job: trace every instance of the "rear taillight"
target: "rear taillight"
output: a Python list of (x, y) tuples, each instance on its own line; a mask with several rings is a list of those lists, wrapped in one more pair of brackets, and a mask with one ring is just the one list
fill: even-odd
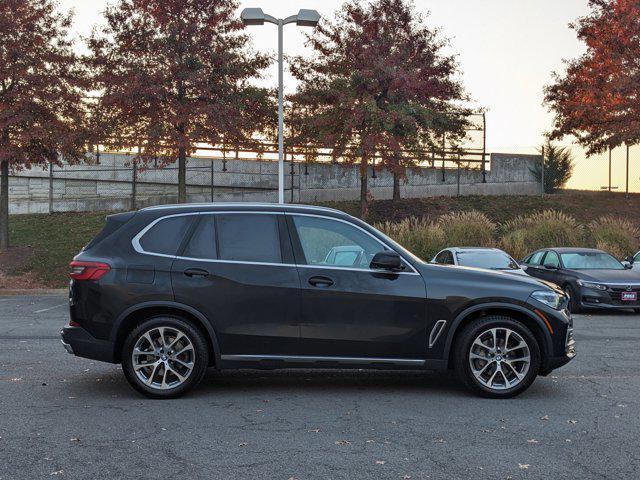
[(70, 272), (70, 278), (77, 280), (97, 280), (101, 278), (110, 271), (110, 267), (107, 263), (80, 261), (72, 261), (70, 264), (71, 271)]

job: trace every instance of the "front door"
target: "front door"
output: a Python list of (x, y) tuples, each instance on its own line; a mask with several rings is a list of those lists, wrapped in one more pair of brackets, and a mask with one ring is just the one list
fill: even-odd
[(387, 359), (424, 359), (427, 349), (428, 327), (426, 317), (425, 284), (421, 276), (407, 262), (405, 271), (398, 273), (370, 270), (369, 264), (375, 253), (390, 248), (367, 231), (347, 221), (314, 215), (288, 214), (287, 218), (292, 238), (301, 284), (300, 355), (327, 357), (354, 357)]
[(176, 301), (196, 308), (210, 319), (216, 333), (223, 359), (232, 360), (252, 359), (247, 355), (286, 355), (295, 353), (298, 346), (299, 280), (292, 253), (284, 216), (268, 213), (229, 212), (225, 213), (202, 213), (188, 242), (172, 265), (172, 283)]

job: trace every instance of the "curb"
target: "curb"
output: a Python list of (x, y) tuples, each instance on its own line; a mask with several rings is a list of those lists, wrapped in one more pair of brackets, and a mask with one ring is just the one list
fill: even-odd
[(66, 295), (69, 289), (0, 289), (0, 296), (24, 296), (47, 295)]

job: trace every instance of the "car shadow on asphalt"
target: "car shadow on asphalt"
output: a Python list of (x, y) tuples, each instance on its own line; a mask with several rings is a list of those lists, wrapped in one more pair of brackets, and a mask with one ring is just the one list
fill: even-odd
[[(232, 370), (219, 371), (210, 369), (198, 387), (187, 394), (184, 398), (200, 399), (251, 393), (272, 396), (298, 394), (312, 394), (316, 397), (367, 393), (387, 396), (426, 394), (435, 398), (479, 398), (464, 388), (452, 372), (445, 373), (420, 371), (350, 370)], [(100, 380), (85, 378), (79, 378), (73, 381), (70, 394), (85, 395), (90, 392), (92, 398), (107, 398), (136, 399), (143, 398), (128, 385), (121, 372), (115, 371), (102, 373)], [(539, 378), (522, 396), (530, 399), (545, 398), (550, 394), (549, 388)]]

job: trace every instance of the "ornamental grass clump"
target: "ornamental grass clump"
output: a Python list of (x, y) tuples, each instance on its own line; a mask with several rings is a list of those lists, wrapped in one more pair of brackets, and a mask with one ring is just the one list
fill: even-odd
[(376, 228), (383, 232), (407, 249), (423, 260), (428, 262), (439, 251), (445, 247), (445, 235), (443, 230), (439, 224), (421, 218), (412, 217), (396, 222), (385, 222), (376, 225)]
[(443, 229), (447, 246), (456, 246), (460, 247), (469, 246), (492, 247), (496, 246), (496, 232), (497, 228), (496, 224), (492, 221), (483, 213), (475, 210), (463, 212), (455, 212), (446, 214), (440, 217), (437, 224)]
[(635, 254), (638, 250), (639, 244), (640, 230), (629, 220), (612, 216), (605, 216), (591, 222), (588, 227), (591, 237), (596, 248), (609, 252), (617, 258), (622, 259), (627, 256)]
[(585, 229), (572, 216), (555, 210), (547, 210), (529, 215), (517, 217), (504, 223), (501, 228), (502, 234), (500, 241), (501, 248), (520, 261), (528, 253), (538, 249), (556, 246), (561, 247), (585, 246)]

